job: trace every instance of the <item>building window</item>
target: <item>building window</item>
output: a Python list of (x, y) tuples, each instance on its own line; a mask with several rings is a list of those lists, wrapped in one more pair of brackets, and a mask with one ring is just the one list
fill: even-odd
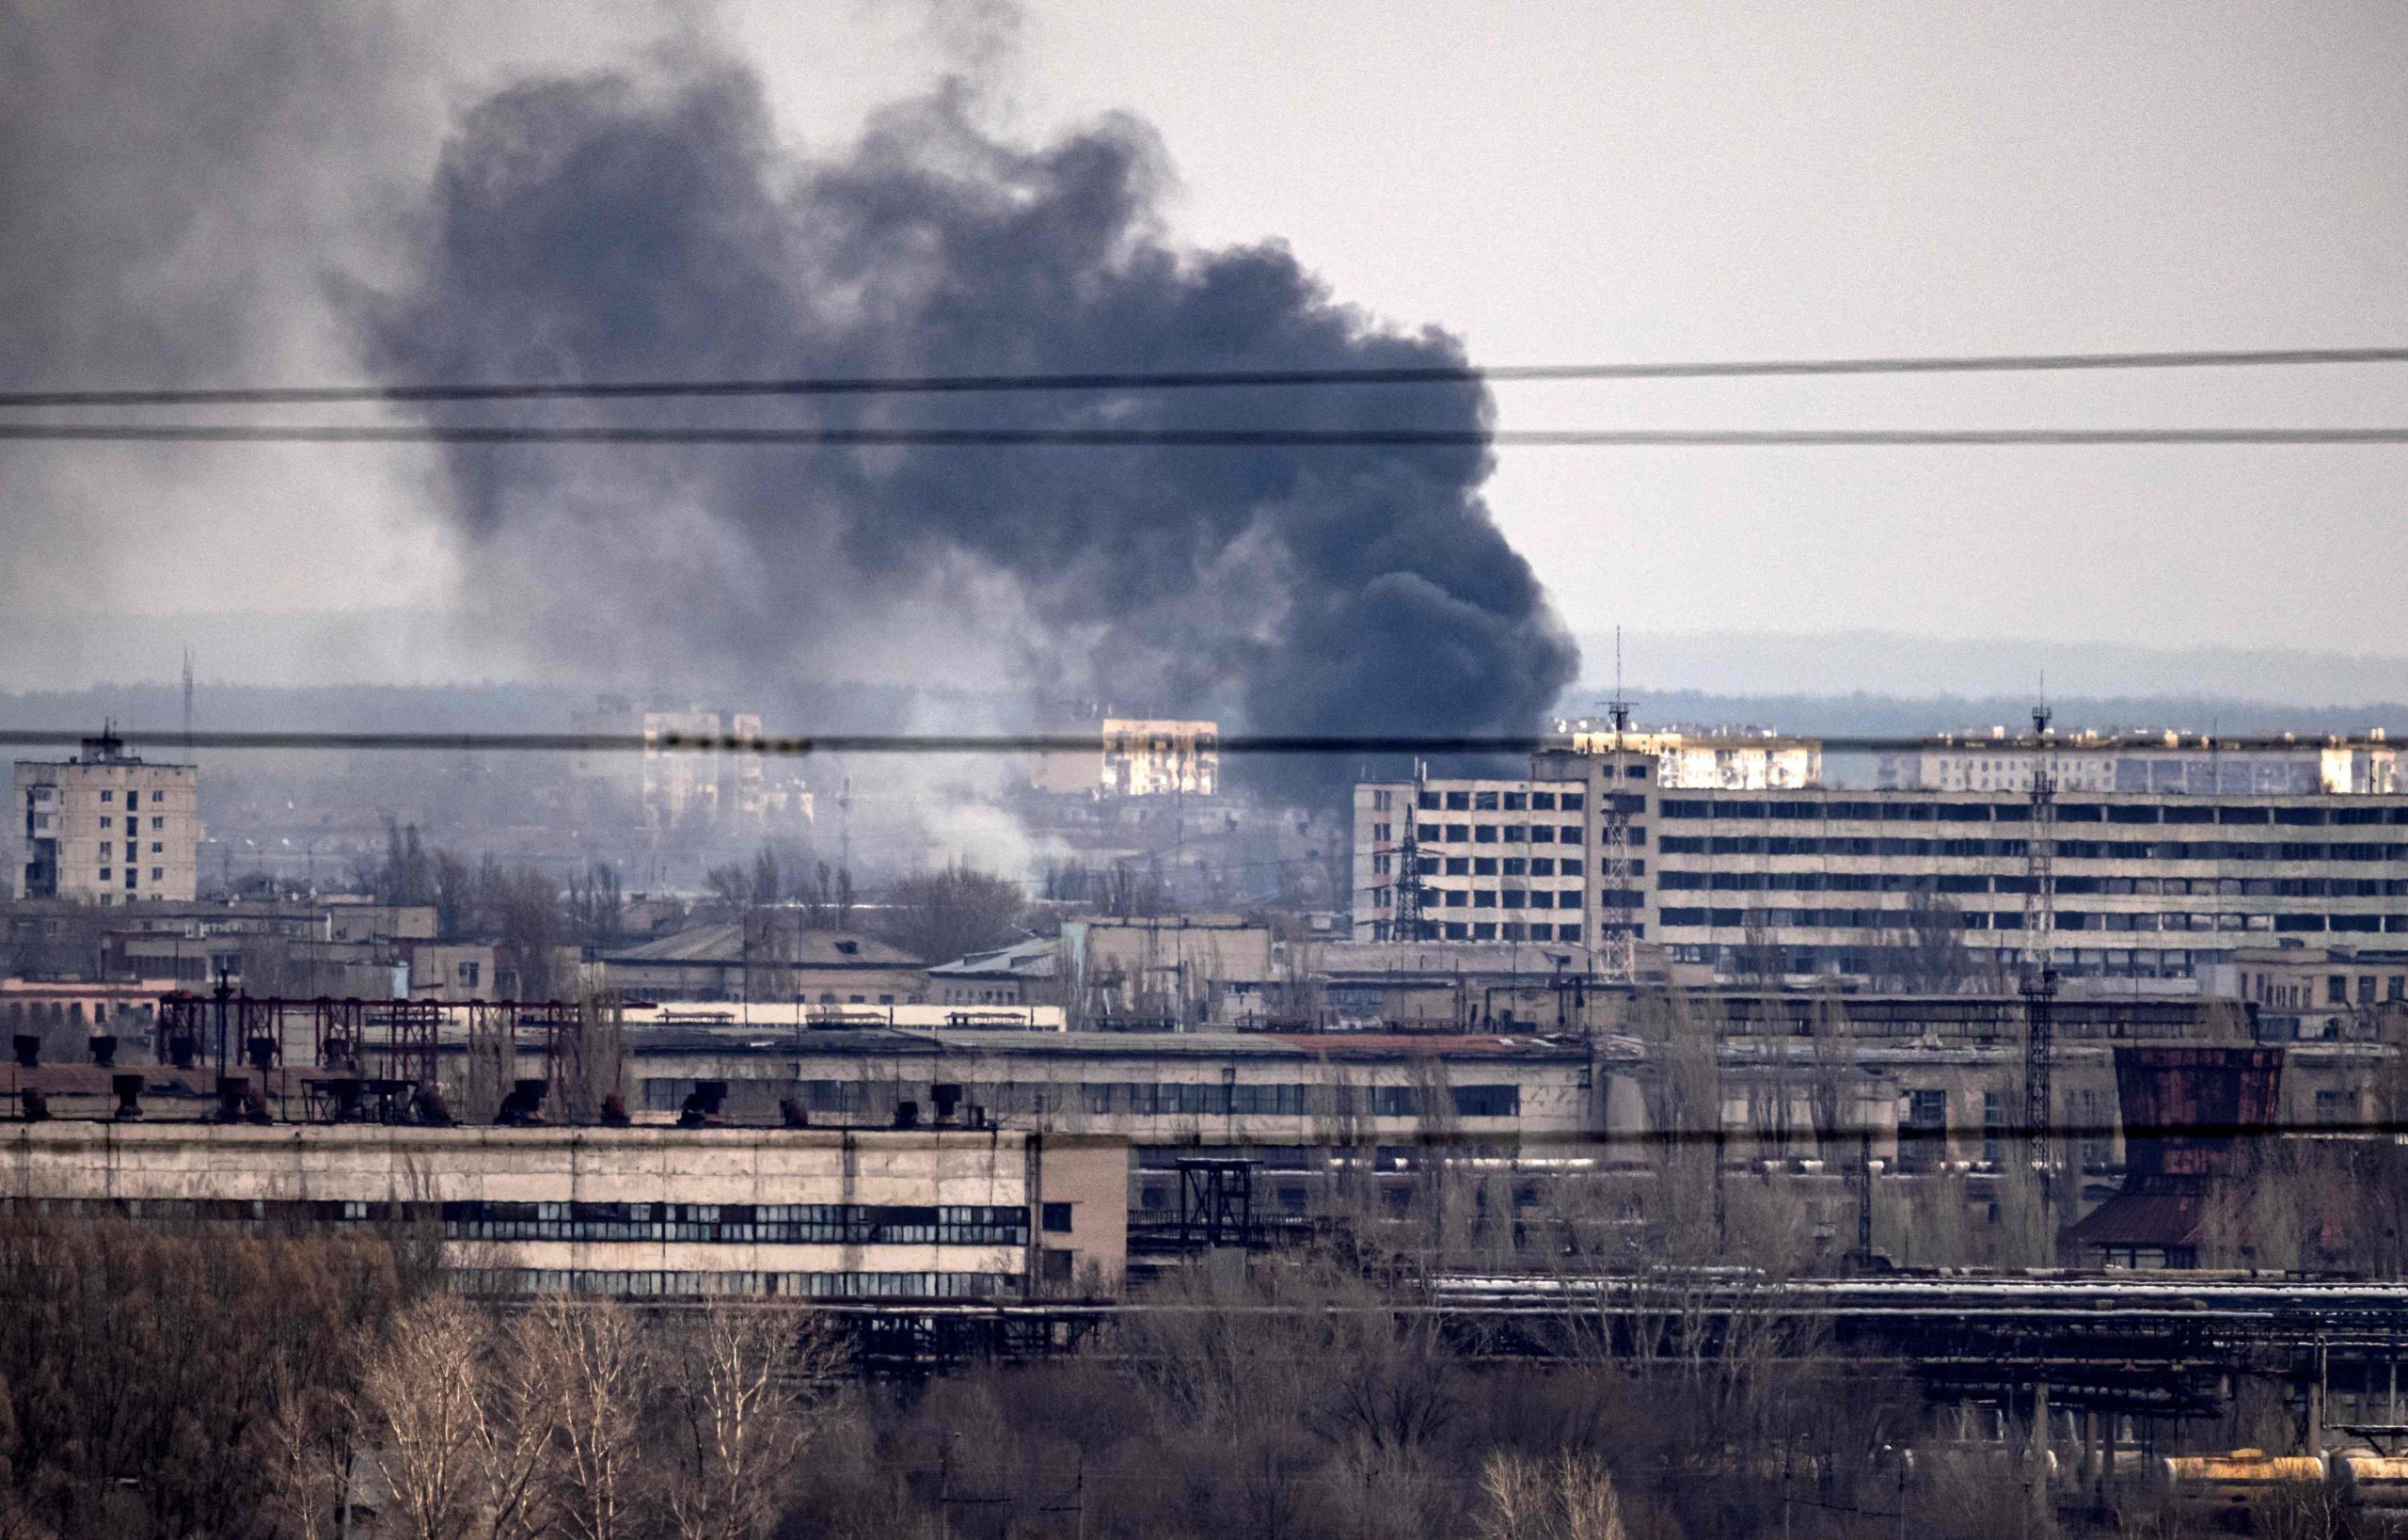
[(151, 881), (158, 881), (163, 880), (164, 868), (160, 867), (152, 867), (150, 874)]
[(1072, 1204), (1068, 1202), (1044, 1202), (1041, 1207), (1041, 1225), (1043, 1231), (1051, 1233), (1069, 1233), (1072, 1229)]
[[(2349, 1003), (2348, 979), (2346, 975), (2331, 975), (2327, 980), (2327, 1004), (2345, 1005)], [(103, 844), (103, 850), (105, 855), (107, 847)]]
[(164, 831), (164, 817), (154, 816), (151, 820), (151, 826), (154, 831)]
[(1451, 1092), (1456, 1115), (1464, 1117), (1518, 1117), (1519, 1086), (1513, 1084), (1464, 1086), (1454, 1087)]
[(1392, 825), (1388, 822), (1375, 822), (1372, 827), (1372, 836), (1375, 842), (1388, 842), (1392, 837)]
[(99, 795), (100, 801), (103, 804), (111, 804), (114, 800), (114, 791), (109, 789), (102, 789)]
[(99, 820), (99, 827), (104, 830), (111, 829), (113, 825), (113, 818), (107, 816), (103, 816)]
[(98, 877), (100, 881), (105, 882), (110, 881), (112, 877), (112, 871), (110, 867), (103, 866), (99, 869)]

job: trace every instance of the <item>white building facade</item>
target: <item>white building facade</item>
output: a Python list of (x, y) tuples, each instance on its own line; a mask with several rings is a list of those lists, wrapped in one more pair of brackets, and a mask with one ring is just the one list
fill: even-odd
[(27, 898), (65, 898), (104, 905), (197, 898), (200, 830), (197, 766), (151, 763), (127, 752), (121, 740), (106, 733), (85, 740), (76, 758), (58, 762), (19, 761), (14, 769), (11, 822), (17, 851), (14, 866), (18, 894)]

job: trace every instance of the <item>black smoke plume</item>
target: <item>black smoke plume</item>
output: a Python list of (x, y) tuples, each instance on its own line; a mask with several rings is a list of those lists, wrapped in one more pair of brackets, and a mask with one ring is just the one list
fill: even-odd
[[(1108, 700), (1123, 709), (1214, 716), (1255, 732), (1438, 733), (1526, 730), (1574, 675), (1577, 655), (1479, 495), (1492, 463), (1483, 449), (508, 449), (452, 452), (449, 488), (488, 611), (577, 666), (747, 686), (762, 700), (791, 679), (913, 672), (1038, 696)], [(1338, 302), (1284, 246), (1187, 250), (1163, 233), (1165, 162), (1144, 125), (1113, 118), (1036, 148), (1003, 142), (976, 128), (958, 92), (887, 112), (844, 158), (811, 161), (780, 147), (758, 80), (745, 67), (689, 65), (518, 83), (467, 110), (443, 154), (408, 281), (360, 304), (374, 365), (396, 382), (1410, 367), (1463, 363), (1461, 343), (1442, 331), (1400, 332)], [(1459, 385), (1008, 397), (1000, 399), (825, 398), (743, 406), (646, 404), (587, 408), (585, 420), (1205, 428), (1484, 427), (1493, 410), (1484, 387)], [(1281, 774), (1291, 791), (1353, 773), (1352, 764)]]

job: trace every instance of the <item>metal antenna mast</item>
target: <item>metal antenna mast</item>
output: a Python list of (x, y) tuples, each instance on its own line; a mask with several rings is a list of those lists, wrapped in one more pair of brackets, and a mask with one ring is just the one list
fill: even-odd
[(2058, 979), (2053, 965), (2053, 814), (2056, 786), (2049, 707), (2043, 703), (2033, 709), (2034, 754), (2027, 844), (2021, 991), (2026, 1017), (2024, 1121), (2028, 1161), (2045, 1186), (2050, 1177), (2051, 1142), (2046, 1132), (2052, 1121), (2052, 1007)]
[(1417, 757), (1407, 806), (1401, 811), (1405, 820), (1403, 838), (1396, 857), (1401, 864), (1394, 878), (1395, 909), (1389, 928), (1390, 940), (1418, 941), (1425, 939), (1422, 917), (1423, 900), (1417, 827), (1426, 772), (1424, 762)]
[(195, 759), (193, 738), (195, 721), (195, 698), (194, 656), (191, 647), (186, 646), (182, 652), (182, 721), (185, 758), (189, 763)]
[(1608, 983), (1632, 983), (1636, 976), (1636, 926), (1633, 914), (1628, 806), (1621, 784), (1625, 778), (1622, 758), (1631, 708), (1624, 693), (1621, 630), (1615, 628), (1615, 689), (1607, 706), (1611, 732), (1609, 769), (1600, 809), (1605, 848), (1603, 864), (1606, 892), (1601, 909), (1600, 958), (1602, 977)]

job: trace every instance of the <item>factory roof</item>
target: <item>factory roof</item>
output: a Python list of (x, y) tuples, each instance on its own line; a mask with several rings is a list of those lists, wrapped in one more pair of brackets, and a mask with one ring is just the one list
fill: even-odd
[(627, 949), (605, 955), (604, 961), (616, 964), (754, 964), (778, 967), (917, 967), (920, 960), (871, 937), (848, 932), (780, 929), (773, 945), (766, 943), (748, 950), (741, 923), (723, 922), (690, 928)]
[(1056, 938), (1042, 937), (1030, 939), (1004, 947), (971, 953), (958, 960), (930, 967), (931, 977), (1006, 976), (1020, 979), (1050, 979), (1055, 976), (1060, 945)]

